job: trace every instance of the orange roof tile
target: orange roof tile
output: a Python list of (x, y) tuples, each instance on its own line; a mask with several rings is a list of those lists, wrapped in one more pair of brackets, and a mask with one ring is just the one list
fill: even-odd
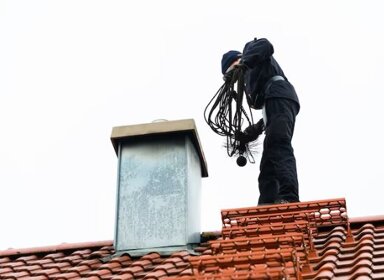
[(139, 258), (120, 253), (115, 255), (112, 241), (91, 242), (25, 249), (11, 249), (0, 252), (0, 279), (23, 279), (40, 280), (53, 279), (60, 280), (77, 279), (100, 280), (155, 279), (261, 279), (345, 279), (384, 279), (384, 216), (349, 219), (344, 199), (327, 200), (233, 209), (225, 209), (221, 211), (223, 226), (221, 233), (202, 234), (203, 242), (195, 251), (202, 255), (197, 256), (185, 251), (176, 252), (170, 256), (161, 256), (155, 252)]

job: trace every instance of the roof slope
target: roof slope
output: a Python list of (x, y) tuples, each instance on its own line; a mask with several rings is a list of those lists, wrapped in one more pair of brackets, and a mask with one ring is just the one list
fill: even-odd
[(196, 251), (202, 254), (195, 257), (185, 251), (177, 252), (170, 256), (161, 256), (156, 252), (148, 254), (140, 258), (132, 258), (127, 254), (115, 254), (112, 241), (105, 241), (89, 243), (67, 244), (51, 247), (0, 251), (0, 279), (30, 279), (34, 280), (57, 279), (121, 280), (128, 279), (282, 279), (384, 279), (384, 216), (355, 219), (348, 219), (345, 199), (326, 200), (236, 209), (226, 209), (221, 211), (223, 226), (220, 237), (202, 244)]
[(317, 201), (285, 204), (248, 208), (222, 210), (222, 239), (210, 242), (211, 255), (188, 258), (195, 275), (187, 277), (181, 277), (177, 279), (285, 279), (384, 279), (384, 217), (351, 220), (348, 218), (345, 199)]

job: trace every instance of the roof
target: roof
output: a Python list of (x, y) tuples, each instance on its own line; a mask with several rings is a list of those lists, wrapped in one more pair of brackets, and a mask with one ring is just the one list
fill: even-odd
[(218, 235), (201, 235), (213, 239), (204, 241), (194, 250), (202, 255), (197, 256), (186, 251), (177, 252), (169, 256), (161, 256), (155, 252), (134, 259), (127, 254), (115, 254), (112, 241), (105, 241), (62, 245), (18, 250), (12, 249), (0, 252), (0, 279), (30, 279), (34, 280), (57, 279), (121, 280), (130, 279), (268, 279), (384, 279), (384, 216), (367, 217), (350, 219), (347, 214), (345, 198), (234, 209), (225, 209), (221, 211), (223, 227)]

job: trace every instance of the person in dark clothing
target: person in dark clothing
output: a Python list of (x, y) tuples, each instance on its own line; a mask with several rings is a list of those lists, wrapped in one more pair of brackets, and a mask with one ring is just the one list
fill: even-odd
[(266, 38), (254, 39), (246, 44), (242, 53), (232, 50), (224, 54), (222, 58), (222, 72), (225, 77), (235, 67), (245, 67), (244, 77), (245, 89), (249, 106), (254, 109), (262, 109), (263, 119), (257, 123), (246, 128), (244, 134), (250, 142), (256, 139), (265, 130), (265, 136), (263, 146), (263, 152), (260, 165), (259, 184), (260, 194), (258, 204), (261, 205), (265, 204), (299, 202), (299, 196), (296, 161), (291, 143), (294, 131), (296, 117), (300, 109), (300, 103), (294, 88), (273, 56), (274, 50), (273, 46)]

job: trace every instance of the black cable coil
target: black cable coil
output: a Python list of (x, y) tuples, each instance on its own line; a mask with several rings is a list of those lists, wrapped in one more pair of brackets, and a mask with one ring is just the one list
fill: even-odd
[(207, 105), (204, 111), (204, 118), (206, 122), (215, 133), (221, 136), (226, 136), (226, 144), (227, 152), (229, 157), (238, 156), (237, 163), (240, 166), (244, 166), (247, 162), (247, 158), (251, 163), (255, 163), (249, 143), (245, 143), (239, 140), (241, 135), (243, 134), (242, 127), (243, 123), (247, 121), (248, 125), (253, 125), (253, 118), (251, 110), (248, 105), (249, 117), (243, 105), (244, 89), (244, 76), (245, 66), (240, 64), (235, 66), (233, 70), (225, 74), (224, 78), (225, 82), (219, 89)]

